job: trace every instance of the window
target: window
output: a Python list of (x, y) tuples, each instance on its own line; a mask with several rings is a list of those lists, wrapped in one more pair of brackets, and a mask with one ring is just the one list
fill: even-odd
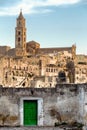
[(51, 69), (51, 72), (53, 72), (53, 69)]
[(50, 69), (49, 67), (49, 71), (50, 73)]
[(18, 42), (20, 42), (20, 37), (18, 37)]
[(18, 31), (18, 35), (22, 34), (20, 33), (22, 32)]

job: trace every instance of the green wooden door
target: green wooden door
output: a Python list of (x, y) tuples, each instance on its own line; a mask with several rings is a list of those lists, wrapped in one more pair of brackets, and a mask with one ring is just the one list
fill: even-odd
[(31, 100), (24, 100), (24, 125), (37, 125), (37, 101), (33, 100), (35, 101)]

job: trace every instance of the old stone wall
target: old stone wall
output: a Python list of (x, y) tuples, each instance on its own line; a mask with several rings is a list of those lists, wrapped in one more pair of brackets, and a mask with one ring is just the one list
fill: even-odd
[(2, 88), (1, 86), (0, 91), (0, 125), (19, 126), (23, 123), (21, 123), (23, 119), (21, 119), (22, 117), (21, 115), (23, 114), (21, 110), (22, 108), (22, 99), (26, 99), (31, 100), (36, 99), (41, 100), (41, 104), (38, 106), (40, 111), (39, 112), (38, 123), (39, 121), (39, 126), (54, 126), (55, 122), (59, 122), (64, 121), (62, 122), (67, 122), (71, 123), (77, 121), (83, 123), (87, 125), (87, 84), (59, 84), (54, 88)]

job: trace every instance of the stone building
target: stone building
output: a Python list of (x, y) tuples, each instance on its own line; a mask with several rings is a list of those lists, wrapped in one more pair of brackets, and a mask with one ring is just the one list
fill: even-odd
[(85, 55), (78, 55), (77, 54), (76, 59), (75, 72), (76, 70), (75, 75), (75, 82), (77, 83), (81, 82), (79, 83), (87, 83), (87, 56)]
[(4, 55), (8, 54), (8, 51), (12, 48), (9, 46), (0, 46), (0, 55)]
[[(64, 84), (65, 82), (67, 83), (71, 82), (71, 78), (75, 76), (75, 80), (72, 82), (79, 83), (87, 82), (87, 76), (82, 74), (80, 75), (80, 79), (78, 79), (79, 74), (77, 74), (78, 69), (82, 69), (82, 71), (86, 71), (87, 65), (86, 63), (83, 68), (83, 63), (82, 65), (81, 63), (80, 65), (77, 59), (78, 55), (76, 55), (76, 45), (72, 45), (71, 47), (66, 47), (54, 48), (56, 47), (50, 48), (41, 48), (39, 43), (35, 41), (26, 41), (27, 34), (26, 30), (26, 21), (22, 13), (22, 11), (20, 11), (20, 13), (18, 17), (16, 22), (15, 35), (15, 48), (12, 48), (8, 46), (0, 46), (0, 60), (2, 64), (1, 66), (0, 64), (0, 72), (1, 70), (0, 77), (0, 84), (6, 87), (6, 86), (13, 87), (11, 86), (20, 87), (48, 87), (55, 86), (55, 85), (58, 81), (59, 83), (61, 78), (65, 79), (67, 80), (62, 81)], [(70, 60), (71, 61), (75, 64), (75, 72), (73, 75), (71, 72), (72, 69), (66, 67)], [(87, 59), (87, 57), (84, 58)], [(85, 70), (84, 69), (85, 66)]]
[(20, 13), (18, 17), (16, 22), (15, 35), (15, 48), (12, 48), (12, 49), (9, 47), (8, 46), (4, 47), (0, 47), (0, 54), (6, 55), (13, 56), (21, 57), (31, 55), (29, 54), (34, 55), (40, 55), (49, 54), (47, 55), (51, 54), (55, 54), (55, 53), (67, 51), (69, 53), (71, 53), (73, 58), (75, 58), (76, 52), (76, 46), (74, 45), (71, 46), (73, 47), (68, 47), (54, 48), (55, 47), (51, 48), (40, 48), (40, 43), (38, 43), (34, 41), (32, 41), (26, 42), (26, 36), (27, 38), (26, 34), (27, 36), (26, 29), (27, 31), (26, 26), (26, 22), (24, 17), (22, 13), (22, 11), (20, 11)]
[(66, 123), (71, 124), (74, 122), (79, 122), (85, 125), (87, 125), (87, 84), (63, 84), (57, 84), (56, 87), (52, 88), (10, 88), (6, 88), (0, 87), (0, 126), (5, 126), (3, 125), (10, 126), (53, 126), (56, 124), (54, 123), (63, 122), (68, 122)]

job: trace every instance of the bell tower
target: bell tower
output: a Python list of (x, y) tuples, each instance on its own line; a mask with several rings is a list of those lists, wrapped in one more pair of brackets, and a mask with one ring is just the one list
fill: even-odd
[(16, 52), (16, 56), (25, 56), (26, 54), (26, 31), (25, 22), (25, 18), (23, 17), (22, 10), (21, 10), (19, 15), (17, 19), (15, 31), (15, 46)]

